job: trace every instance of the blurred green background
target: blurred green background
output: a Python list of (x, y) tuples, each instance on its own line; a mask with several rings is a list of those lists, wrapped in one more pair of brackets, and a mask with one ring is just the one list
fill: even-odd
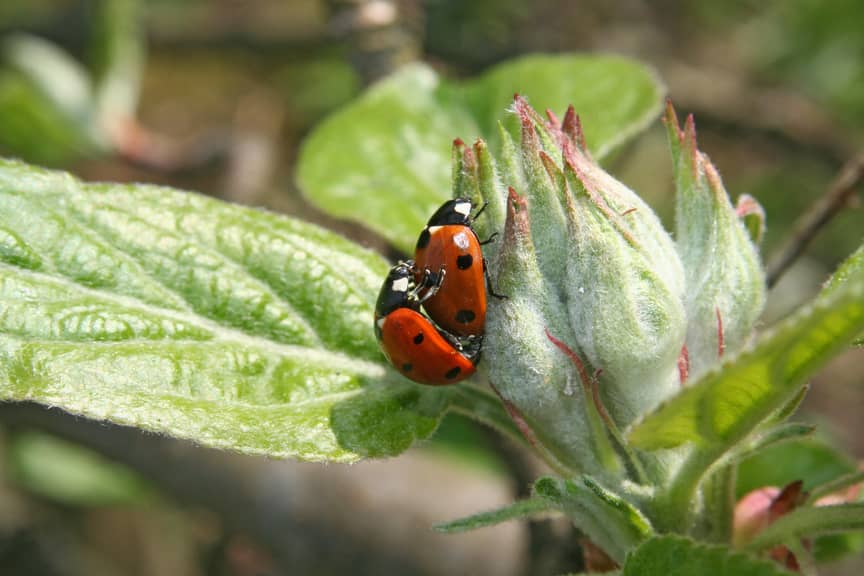
[[(504, 59), (532, 52), (613, 52), (637, 57), (658, 69), (680, 113), (695, 113), (702, 148), (721, 170), (730, 195), (752, 194), (764, 205), (769, 219), (762, 252), (768, 260), (786, 239), (796, 218), (822, 194), (843, 164), (861, 150), (864, 137), (864, 4), (858, 0), (695, 1), (451, 0), (4, 0), (0, 5), (0, 154), (68, 170), (90, 180), (157, 182), (292, 214), (320, 223), (391, 256), (399, 255), (381, 239), (359, 226), (334, 219), (307, 204), (294, 186), (298, 145), (319, 120), (404, 63), (422, 58), (450, 77), (469, 77)], [(278, 463), (206, 451), (184, 443), (86, 423), (35, 406), (0, 406), (0, 573), (46, 575), (223, 575), (366, 573), (483, 573), (488, 574), (561, 573), (575, 561), (574, 537), (564, 525), (512, 526), (462, 538), (431, 535), (431, 523), (502, 503), (524, 490), (538, 466), (511, 446), (461, 418), (449, 417), (432, 443), (392, 461), (347, 467)], [(855, 459), (864, 458), (864, 349), (839, 356), (815, 381), (802, 413)], [(812, 296), (831, 270), (864, 240), (860, 194), (821, 233), (770, 295), (765, 324), (781, 317)], [(671, 222), (673, 178), (660, 122), (606, 163), (608, 169), (648, 199)], [(861, 574), (864, 564), (856, 557), (826, 568), (828, 574)]]

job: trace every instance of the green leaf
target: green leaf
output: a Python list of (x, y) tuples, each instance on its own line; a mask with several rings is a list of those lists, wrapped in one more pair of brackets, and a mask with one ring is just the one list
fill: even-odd
[(622, 576), (780, 576), (792, 574), (771, 561), (757, 559), (732, 551), (725, 547), (704, 545), (678, 536), (660, 536), (646, 541), (628, 556), (623, 568)]
[(94, 103), (89, 74), (82, 65), (57, 46), (38, 37), (25, 34), (18, 34), (5, 39), (2, 45), (3, 56), (8, 66), (27, 76), (40, 91), (45, 95), (61, 114), (80, 125), (82, 132), (96, 128), (85, 126), (94, 119)]
[(864, 530), (864, 503), (799, 508), (783, 516), (759, 533), (747, 546), (747, 550), (758, 551), (791, 540), (810, 536), (858, 530)]
[(94, 99), (87, 71), (74, 59), (52, 43), (26, 34), (15, 34), (4, 39), (0, 45), (3, 66), (0, 70), (0, 150), (34, 161), (56, 164), (96, 151), (102, 144), (102, 135), (95, 114)]
[(298, 183), (310, 201), (331, 214), (363, 223), (408, 252), (431, 213), (450, 195), (450, 143), (454, 138), (498, 140), (496, 122), (510, 105), (515, 91), (528, 96), (537, 109), (549, 108), (561, 114), (571, 102), (582, 117), (589, 145), (596, 156), (602, 156), (647, 125), (659, 112), (664, 89), (651, 71), (631, 60), (610, 56), (530, 56), (501, 65), (472, 81), (457, 83), (441, 79), (431, 68), (423, 65), (410, 66), (372, 87), (356, 101), (322, 122), (305, 142), (299, 158)]
[(738, 468), (736, 493), (738, 499), (751, 491), (766, 486), (782, 487), (793, 481), (800, 480), (804, 482), (804, 491), (809, 491), (823, 484), (855, 471), (854, 462), (821, 439), (807, 438), (772, 445), (742, 460)]
[(815, 426), (796, 423), (784, 423), (768, 428), (763, 431), (751, 441), (739, 449), (737, 449), (730, 455), (730, 459), (734, 461), (744, 460), (753, 456), (780, 443), (795, 441), (812, 434), (815, 430)]
[(820, 536), (813, 540), (812, 555), (817, 563), (828, 563), (837, 561), (845, 557), (857, 554), (861, 554), (864, 549), (864, 532), (859, 531), (839, 534), (832, 534)]
[(88, 416), (195, 440), (201, 444), (244, 452), (314, 460), (353, 461), (361, 457), (394, 455), (432, 433), (449, 404), (450, 391), (411, 384), (386, 366), (371, 327), (375, 297), (388, 266), (382, 258), (334, 234), (290, 218), (161, 187), (82, 183), (63, 173), (42, 171), (13, 161), (0, 161), (0, 400), (32, 400)]
[(446, 533), (455, 533), (464, 532), (494, 525), (508, 521), (529, 518), (548, 512), (553, 507), (546, 501), (537, 497), (516, 502), (510, 505), (494, 510), (480, 513), (446, 523), (436, 525), (434, 529), (439, 532)]
[(823, 289), (823, 294), (830, 294), (837, 290), (845, 284), (855, 279), (853, 278), (860, 277), (864, 271), (864, 244), (845, 260), (828, 281)]
[(588, 147), (599, 160), (647, 127), (660, 112), (665, 88), (654, 71), (635, 61), (617, 56), (579, 55), (536, 55), (517, 59), (495, 66), (475, 80), (463, 85), (467, 104), (481, 131), (481, 136), (493, 141), (497, 140), (497, 122), (501, 119), (503, 110), (512, 104), (514, 94), (519, 93), (527, 98), (534, 109), (542, 112), (548, 109), (560, 116), (571, 103), (581, 118)]
[(21, 433), (11, 436), (7, 456), (11, 478), (20, 486), (39, 495), (65, 504), (86, 506), (107, 505), (138, 502), (147, 497), (149, 489), (139, 476), (124, 467), (109, 461), (94, 453), (77, 445), (40, 433)]
[(831, 494), (849, 489), (858, 484), (864, 483), (864, 471), (858, 469), (858, 471), (840, 476), (828, 482), (823, 483), (812, 490), (808, 498), (808, 502), (815, 502), (822, 498)]
[[(846, 283), (852, 278), (861, 275), (864, 271), (864, 245), (862, 245), (848, 258), (844, 262), (835, 272), (825, 285), (823, 293), (830, 294)], [(852, 344), (856, 346), (864, 346), (864, 329), (858, 336), (858, 338)]]
[(782, 408), (795, 397), (805, 379), (851, 342), (864, 328), (864, 266), (848, 274), (845, 281), (817, 298), (815, 302), (760, 338), (752, 349), (727, 362), (718, 370), (709, 373), (653, 412), (631, 430), (629, 437), (636, 446), (648, 450), (674, 447), (689, 442), (712, 447), (712, 452), (719, 453), (741, 440), (769, 416)]
[(30, 80), (18, 71), (1, 69), (0, 74), (0, 152), (11, 154), (27, 160), (50, 165), (59, 165), (92, 149), (92, 144), (87, 135), (82, 133), (78, 124), (61, 113), (48, 98), (37, 89)]
[(569, 517), (576, 527), (583, 532), (608, 555), (620, 563), (628, 551), (647, 538), (652, 536), (654, 532), (649, 520), (637, 509), (625, 499), (603, 487), (587, 475), (572, 480), (549, 477), (540, 478), (534, 485), (534, 495), (545, 500), (553, 507), (560, 510)]

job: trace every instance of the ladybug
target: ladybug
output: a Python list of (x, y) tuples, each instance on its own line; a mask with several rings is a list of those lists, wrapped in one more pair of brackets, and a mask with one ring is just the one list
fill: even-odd
[[(391, 269), (382, 286), (375, 308), (374, 324), (376, 336), (385, 355), (393, 366), (404, 376), (420, 384), (439, 385), (452, 384), (470, 377), (476, 370), (482, 338), (466, 338), (466, 346), (459, 340), (439, 329), (425, 316), (419, 312), (421, 300), (417, 296), (413, 262), (399, 262)], [(423, 279), (422, 287), (427, 293), (437, 291), (436, 283), (444, 276), (439, 274), (434, 280)]]
[[(481, 242), (472, 227), (472, 220), (482, 213), (485, 203), (472, 218), (473, 203), (467, 198), (455, 198), (444, 203), (432, 216), (419, 236), (415, 249), (415, 280), (420, 287), (431, 279), (439, 287), (433, 294), (424, 294), (423, 306), (429, 317), (445, 330), (458, 336), (481, 336), (484, 330), (487, 300), (486, 291), (488, 276), (481, 246), (493, 239)], [(435, 276), (446, 273), (446, 281)], [(490, 294), (500, 298), (491, 289)]]

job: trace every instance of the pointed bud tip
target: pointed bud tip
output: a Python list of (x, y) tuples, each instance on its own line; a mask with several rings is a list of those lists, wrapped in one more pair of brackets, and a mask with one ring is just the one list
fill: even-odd
[(563, 173), (555, 162), (553, 158), (544, 151), (539, 152), (540, 159), (547, 173), (554, 183), (563, 180)]
[(679, 146), (683, 144), (684, 134), (680, 127), (678, 120), (677, 113), (670, 97), (666, 97), (665, 111), (663, 121), (667, 128), (667, 130), (670, 140), (670, 144), (675, 145), (674, 138)]
[(566, 137), (562, 129), (562, 123), (557, 116), (551, 109), (548, 108), (544, 111), (548, 119), (543, 123), (548, 133), (553, 137), (556, 144), (560, 147), (562, 142)]
[(686, 118), (683, 131), (683, 139), (682, 143), (685, 147), (687, 151), (692, 157), (693, 167), (698, 166), (698, 147), (697, 138), (694, 115), (691, 112)]
[[(682, 162), (684, 163), (684, 168), (694, 175), (699, 171), (700, 154), (698, 150), (694, 118), (692, 113), (686, 117), (683, 128), (679, 125), (677, 113), (672, 103), (671, 99), (667, 98), (663, 121), (666, 126), (668, 138), (676, 170), (679, 170)], [(680, 154), (683, 148), (684, 154)]]
[(573, 104), (569, 104), (567, 109), (565, 115), (562, 126), (566, 127), (568, 125), (574, 122), (577, 115)]
[(524, 196), (520, 196), (513, 187), (509, 187), (506, 219), (505, 224), (505, 243), (518, 241), (520, 237), (525, 238), (530, 236), (530, 226), (528, 218), (528, 207), (527, 200)]
[(533, 122), (536, 120), (541, 119), (539, 116), (528, 103), (526, 99), (517, 94), (514, 98), (514, 111), (519, 117), (522, 123), (524, 129), (526, 125), (533, 127)]
[(465, 146), (465, 145), (464, 141), (460, 138), (455, 138), (452, 143), (453, 147), (460, 148)]
[(472, 170), (476, 165), (475, 157), (472, 148), (463, 145), (462, 151), (463, 155), (463, 163), (466, 170)]
[(587, 155), (588, 151), (580, 116), (575, 111), (575, 109), (571, 103), (567, 110), (562, 125), (562, 130), (569, 140), (583, 153)]
[(517, 211), (523, 207), (527, 208), (527, 204), (525, 199), (518, 194), (514, 188), (511, 185), (508, 189), (508, 215), (511, 210)]
[(701, 162), (704, 171), (710, 188), (716, 195), (726, 198), (726, 193), (719, 173), (707, 155), (697, 151), (698, 156), (697, 157)]
[(580, 184), (582, 189), (587, 189), (588, 184), (585, 175), (585, 167), (583, 163), (585, 159), (576, 145), (568, 140), (562, 141), (562, 153), (564, 161), (564, 168), (566, 173), (568, 171), (573, 174)]

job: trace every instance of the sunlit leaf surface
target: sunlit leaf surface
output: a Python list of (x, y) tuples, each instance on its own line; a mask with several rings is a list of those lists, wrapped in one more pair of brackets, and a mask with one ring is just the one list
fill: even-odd
[(387, 368), (371, 329), (373, 304), (388, 265), (382, 258), (334, 234), (289, 218), (160, 187), (82, 183), (64, 173), (41, 171), (13, 161), (0, 161), (0, 400), (34, 400), (82, 415), (192, 439), (203, 444), (246, 452), (314, 460), (351, 461), (360, 457), (396, 454), (433, 432), (448, 404), (447, 392), (411, 384)]

